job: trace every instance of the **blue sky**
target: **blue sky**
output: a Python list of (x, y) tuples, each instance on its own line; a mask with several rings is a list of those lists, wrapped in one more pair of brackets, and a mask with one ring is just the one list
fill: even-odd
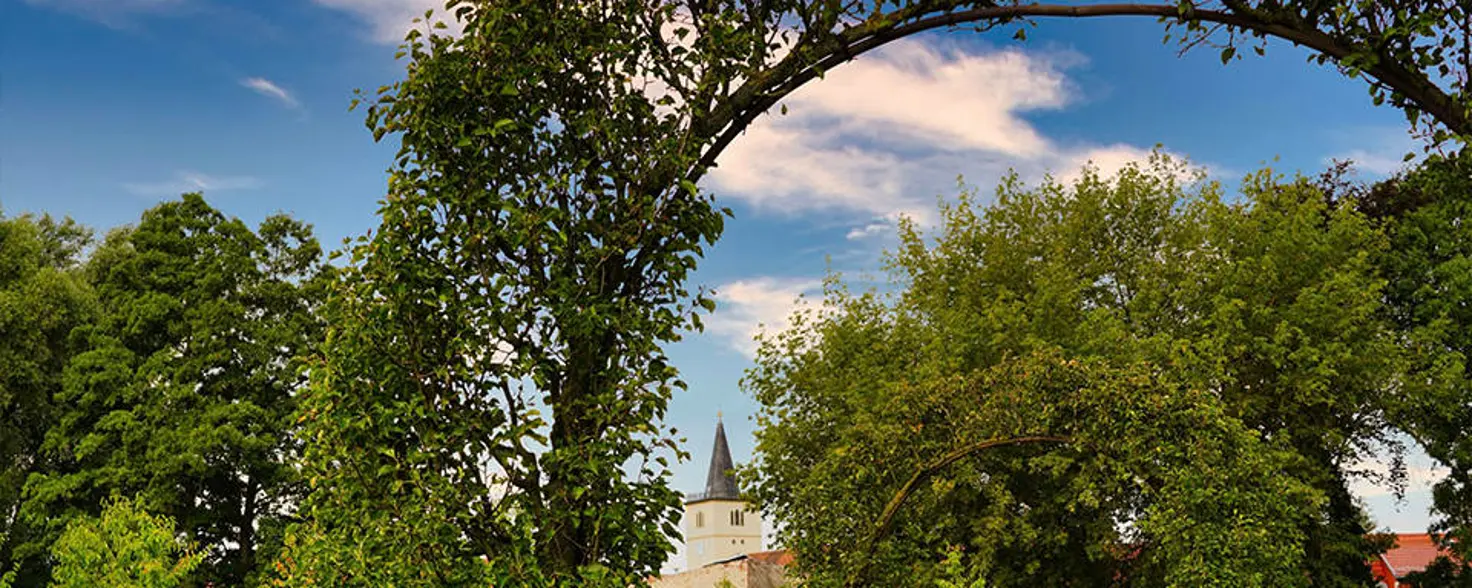
[[(1225, 68), (1209, 48), (1179, 58), (1153, 20), (1045, 21), (1020, 45), (1009, 33), (933, 33), (893, 45), (841, 68), (789, 99), (790, 115), (764, 118), (730, 149), (704, 184), (737, 214), (699, 271), (698, 282), (718, 289), (722, 305), (706, 331), (671, 349), (693, 391), (674, 400), (669, 418), (689, 438), (694, 460), (677, 468), (678, 487), (695, 492), (703, 482), (716, 412), (723, 410), (735, 458), (742, 462), (751, 452), (754, 405), (736, 385), (750, 361), (750, 337), (758, 323), (781, 324), (797, 293), (813, 292), (827, 267), (852, 272), (875, 269), (897, 214), (927, 215), (939, 196), (956, 194), (956, 176), (988, 189), (1009, 166), (1034, 179), (1046, 171), (1065, 174), (1092, 159), (1107, 173), (1159, 143), (1235, 185), (1237, 177), (1276, 157), (1279, 170), (1318, 172), (1330, 158), (1355, 158), (1369, 178), (1393, 171), (1412, 144), (1399, 111), (1372, 106), (1363, 84), (1305, 61), (1306, 52), (1281, 43)], [(391, 53), (413, 15), (436, 3), (432, 0), (0, 0), (0, 206), (8, 215), (32, 210), (66, 215), (99, 228), (132, 222), (146, 207), (186, 190), (202, 190), (215, 206), (251, 222), (281, 210), (314, 224), (327, 247), (372, 228), (394, 145), (373, 143), (360, 112), (347, 111), (353, 88), (372, 90), (402, 74)], [(1375, 490), (1362, 490), (1381, 525), (1405, 532), (1425, 527), (1426, 493), (1414, 470), (1412, 493), (1403, 505)]]

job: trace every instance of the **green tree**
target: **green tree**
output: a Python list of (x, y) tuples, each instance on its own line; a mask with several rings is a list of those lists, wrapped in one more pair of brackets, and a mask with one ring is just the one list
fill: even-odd
[(1374, 3), (1250, 2), (1067, 6), (955, 1), (772, 0), (763, 2), (610, 0), (578, 2), (448, 0), (444, 6), (466, 25), (463, 37), (411, 32), (399, 55), (408, 57), (406, 79), (381, 89), (367, 116), (376, 138), (395, 134), (400, 140), (379, 230), (355, 245), (345, 285), (334, 300), (332, 340), (313, 372), (312, 392), (303, 411), (315, 530), (305, 535), (371, 556), (375, 567), (348, 573), (379, 574), (395, 568), (420, 581), (447, 581), (420, 573), (476, 576), (480, 556), (517, 581), (628, 581), (655, 570), (666, 554), (678, 507), (662, 458), (679, 453), (661, 420), (670, 391), (681, 386), (660, 348), (683, 327), (698, 327), (697, 309), (712, 304), (684, 283), (702, 252), (721, 232), (722, 215), (695, 185), (745, 127), (791, 92), (860, 54), (913, 33), (966, 23), (988, 28), (1032, 17), (1142, 15), (1185, 26), (1186, 46), (1222, 42), (1235, 47), (1240, 35), (1274, 36), (1308, 46), (1354, 75), (1367, 74), (1377, 95), (1435, 122), (1441, 136), (1468, 134), (1463, 79), (1444, 75), (1434, 65), (1466, 46), (1465, 37), (1443, 36), (1466, 15), (1461, 5), (1403, 7)]
[(132, 501), (122, 499), (109, 502), (103, 509), (100, 518), (86, 517), (73, 520), (50, 550), (55, 562), (53, 586), (64, 588), (91, 588), (102, 586), (121, 588), (169, 588), (183, 584), (192, 570), (199, 565), (205, 554), (190, 549), (176, 534), (174, 522), (166, 517), (151, 515)]
[[(783, 525), (784, 539), (816, 578), (846, 579), (869, 548), (855, 541), (918, 471), (928, 480), (895, 516), (890, 540), (871, 546), (875, 556), (894, 574), (948, 545), (966, 546), (968, 562), (984, 567), (990, 585), (1108, 585), (1119, 573), (1143, 585), (1359, 585), (1369, 579), (1365, 562), (1376, 546), (1364, 538), (1363, 515), (1347, 491), (1348, 466), (1392, 439), (1383, 415), (1406, 363), (1392, 328), (1384, 318), (1376, 257), (1386, 238), (1349, 203), (1335, 204), (1307, 179), (1285, 180), (1266, 171), (1247, 177), (1240, 201), (1223, 202), (1220, 188), (1159, 155), (1147, 167), (1127, 169), (1110, 183), (1087, 171), (1072, 187), (1050, 181), (1030, 190), (1011, 177), (999, 187), (995, 204), (983, 210), (971, 194), (943, 210), (943, 228), (932, 242), (908, 224), (890, 261), (897, 293), (851, 295), (835, 281), (829, 286), (829, 310), (798, 317), (794, 330), (764, 343), (746, 385), (762, 404), (754, 479), (757, 498)], [(1059, 445), (1028, 443), (987, 449), (936, 469), (933, 462), (979, 441), (1031, 437), (1067, 438)], [(1082, 362), (1086, 371), (1048, 371), (1032, 357), (1039, 352)]]
[(1451, 471), (1433, 490), (1434, 507), (1440, 515), (1434, 526), (1465, 559), (1472, 562), (1472, 434), (1472, 367), (1467, 360), (1472, 354), (1472, 310), (1466, 302), (1472, 299), (1472, 184), (1472, 157), (1465, 154), (1451, 157), (1433, 157), (1414, 170), (1371, 187), (1360, 199), (1366, 213), (1383, 221), (1392, 242), (1380, 261), (1390, 285), (1386, 291), (1387, 313), (1406, 334), (1406, 346), (1416, 360), (1417, 377), (1407, 378), (1407, 392), (1394, 408), (1394, 419), (1427, 453)]
[(36, 567), (17, 569), (16, 546), (29, 542), (35, 532), (19, 517), (22, 487), (29, 474), (47, 469), (47, 460), (40, 450), (46, 431), (57, 419), (53, 396), (61, 389), (63, 368), (77, 348), (70, 336), (73, 329), (91, 321), (98, 312), (90, 288), (79, 272), (81, 251), (90, 242), (90, 232), (68, 219), (57, 223), (50, 216), (0, 218), (0, 449), (0, 575), (12, 570), (25, 579), (39, 574)]
[(682, 500), (668, 485), (668, 459), (679, 454), (672, 431), (661, 423), (671, 392), (683, 386), (661, 349), (685, 328), (700, 328), (696, 312), (713, 304), (682, 285), (704, 247), (720, 233), (724, 216), (692, 185), (675, 183), (672, 172), (685, 166), (674, 123), (624, 78), (658, 39), (634, 34), (646, 24), (600, 5), (516, 2), (479, 5), (463, 39), (409, 37), (410, 72), (369, 110), (375, 133), (399, 132), (402, 145), (378, 231), (358, 242), (329, 307), (331, 331), (302, 406), (308, 475), (314, 487), (305, 508), (314, 525), (301, 527), (294, 573), (354, 585), (434, 585), (492, 581), (495, 585), (630, 585), (656, 572), (669, 553)]
[(137, 227), (114, 230), (88, 261), (87, 271), (104, 311), (96, 324), (76, 332), (85, 349), (70, 360), (56, 401), (60, 414), (43, 447), (56, 467), (30, 476), (21, 517), (43, 533), (30, 543), (31, 554), (44, 549), (73, 518), (96, 512), (108, 496), (137, 496), (140, 507), (171, 517), (186, 536), (209, 553), (197, 573), (200, 579), (237, 585), (256, 572), (259, 551), (270, 561), (284, 525), (282, 517), (301, 495), (302, 484), (290, 460), (299, 450), (291, 435), (296, 390), (303, 381), (296, 358), (315, 345), (323, 328), (315, 310), (329, 275), (319, 263), (320, 249), (307, 226), (283, 216), (269, 216), (256, 231), (210, 207), (199, 194), (189, 194), (146, 211)]
[(976, 572), (972, 570), (967, 570), (962, 558), (962, 552), (960, 548), (953, 547), (946, 550), (946, 556), (942, 561), (938, 571), (941, 577), (934, 579), (934, 587), (939, 588), (985, 588), (985, 579), (981, 577), (976, 577)]

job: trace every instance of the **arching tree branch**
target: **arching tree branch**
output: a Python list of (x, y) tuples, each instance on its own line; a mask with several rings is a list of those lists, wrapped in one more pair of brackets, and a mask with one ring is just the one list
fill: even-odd
[(1043, 443), (1071, 443), (1071, 438), (1058, 436), (1037, 435), (1008, 438), (990, 439), (978, 442), (955, 449), (917, 470), (895, 494), (887, 504), (873, 530), (860, 548), (860, 563), (852, 572), (845, 585), (855, 586), (866, 569), (874, 546), (889, 533), (894, 517), (919, 484), (961, 460), (987, 450), (999, 447)]
[[(1277, 18), (1238, 3), (1228, 3), (1229, 10), (1209, 10), (1170, 4), (1137, 4), (1133, 3), (1078, 5), (1039, 4), (961, 8), (977, 2), (954, 1), (920, 2), (874, 17), (832, 35), (807, 35), (789, 55), (770, 68), (751, 77), (695, 126), (696, 132), (714, 138), (686, 178), (695, 181), (714, 165), (717, 158), (755, 119), (785, 97), (831, 69), (890, 42), (936, 28), (983, 22), (995, 25), (1033, 17), (1085, 18), (1116, 16), (1143, 16), (1178, 20), (1182, 23), (1213, 23), (1266, 36), (1279, 38), (1311, 49), (1341, 63), (1356, 53), (1356, 48), (1316, 28), (1302, 19)], [(1421, 72), (1411, 70), (1386, 54), (1383, 45), (1364, 72), (1417, 106), (1454, 133), (1464, 136), (1472, 135), (1472, 123), (1466, 110)]]

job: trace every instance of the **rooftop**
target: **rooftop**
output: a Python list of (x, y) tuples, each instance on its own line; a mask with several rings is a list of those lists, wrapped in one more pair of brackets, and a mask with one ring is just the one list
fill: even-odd
[(1440, 555), (1446, 554), (1445, 550), (1440, 550), (1430, 535), (1423, 534), (1396, 534), (1396, 545), (1383, 554), (1384, 561), (1395, 577), (1400, 578), (1407, 574), (1423, 571)]

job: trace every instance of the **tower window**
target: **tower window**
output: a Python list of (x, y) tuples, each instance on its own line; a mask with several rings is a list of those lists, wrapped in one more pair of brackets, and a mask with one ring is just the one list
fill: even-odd
[(744, 511), (740, 510), (733, 510), (730, 514), (730, 522), (732, 526), (744, 526)]
[(695, 515), (695, 527), (700, 528), (704, 526), (704, 512), (696, 512)]

